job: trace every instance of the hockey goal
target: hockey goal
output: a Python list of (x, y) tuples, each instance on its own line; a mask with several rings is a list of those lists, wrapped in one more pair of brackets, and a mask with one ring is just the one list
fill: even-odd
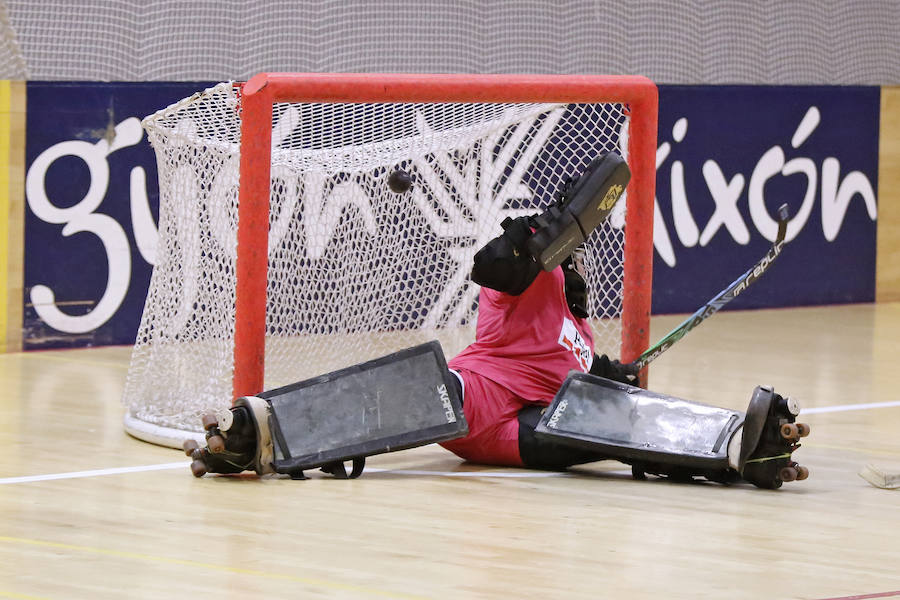
[[(146, 118), (143, 122), (158, 160), (160, 194), (159, 237), (155, 265), (124, 391), (126, 430), (137, 438), (178, 447), (185, 437), (200, 436), (200, 413), (227, 407), (233, 398), (297, 381), (433, 339), (440, 340), (449, 358), (473, 339), (479, 291), (467, 277), (475, 251), (499, 233), (502, 219), (536, 212), (548, 204), (566, 176), (577, 173), (602, 151), (617, 151), (628, 159), (633, 179), (610, 219), (589, 240), (586, 263), (597, 349), (630, 361), (648, 345), (657, 103), (657, 87), (644, 77), (618, 76), (379, 75), (267, 73), (239, 85), (223, 82)], [(414, 184), (406, 194), (390, 191), (387, 176), (398, 168), (411, 174)]]

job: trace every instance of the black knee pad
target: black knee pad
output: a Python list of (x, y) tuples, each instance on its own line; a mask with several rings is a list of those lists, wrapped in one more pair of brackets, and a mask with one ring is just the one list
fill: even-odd
[(523, 217), (515, 220), (508, 219), (502, 224), (505, 230), (502, 235), (492, 240), (475, 254), (471, 276), (472, 280), (479, 285), (513, 295), (518, 295), (525, 291), (541, 271), (541, 267), (532, 259), (525, 248), (525, 242), (531, 233), (527, 218)]
[(561, 444), (538, 438), (535, 434), (535, 428), (540, 420), (545, 407), (535, 405), (522, 408), (518, 413), (519, 429), (519, 452), (524, 465), (530, 468), (550, 470), (564, 470), (570, 466), (592, 462), (604, 459), (595, 452)]

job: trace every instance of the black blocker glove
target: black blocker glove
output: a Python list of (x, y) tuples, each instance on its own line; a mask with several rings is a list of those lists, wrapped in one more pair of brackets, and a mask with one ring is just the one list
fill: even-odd
[(640, 386), (637, 367), (627, 364), (623, 364), (618, 360), (610, 361), (607, 355), (596, 355), (595, 353), (593, 362), (589, 372), (590, 374), (602, 377), (622, 383), (635, 386)]

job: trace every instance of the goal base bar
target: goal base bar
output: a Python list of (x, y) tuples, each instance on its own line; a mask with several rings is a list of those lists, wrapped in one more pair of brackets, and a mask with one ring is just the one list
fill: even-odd
[(185, 440), (193, 439), (202, 445), (206, 443), (205, 434), (201, 432), (188, 431), (156, 425), (134, 417), (129, 410), (125, 415), (123, 421), (126, 433), (139, 440), (166, 447), (181, 449)]

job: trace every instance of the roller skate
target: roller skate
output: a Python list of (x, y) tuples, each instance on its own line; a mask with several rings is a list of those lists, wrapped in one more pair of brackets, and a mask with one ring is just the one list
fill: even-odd
[(800, 447), (799, 439), (809, 435), (810, 428), (807, 424), (794, 422), (801, 409), (795, 399), (783, 397), (767, 386), (759, 386), (754, 390), (743, 425), (738, 466), (738, 471), (743, 479), (761, 488), (777, 489), (785, 482), (807, 479), (810, 471), (792, 460), (792, 453)]
[(233, 474), (245, 471), (254, 471), (259, 475), (273, 473), (273, 447), (269, 424), (269, 403), (257, 397), (244, 397), (238, 399), (230, 410), (202, 415), (202, 423), (206, 433), (207, 446), (202, 448), (194, 439), (185, 440), (183, 447), (186, 455), (192, 458), (191, 471), (197, 478), (209, 473)]
[(528, 252), (545, 271), (550, 271), (564, 262), (580, 244), (585, 242), (589, 235), (606, 220), (630, 180), (630, 170), (624, 159), (616, 153), (605, 153), (594, 159), (581, 174), (567, 181), (556, 194), (556, 201), (544, 212), (530, 219), (534, 232), (527, 242)]

